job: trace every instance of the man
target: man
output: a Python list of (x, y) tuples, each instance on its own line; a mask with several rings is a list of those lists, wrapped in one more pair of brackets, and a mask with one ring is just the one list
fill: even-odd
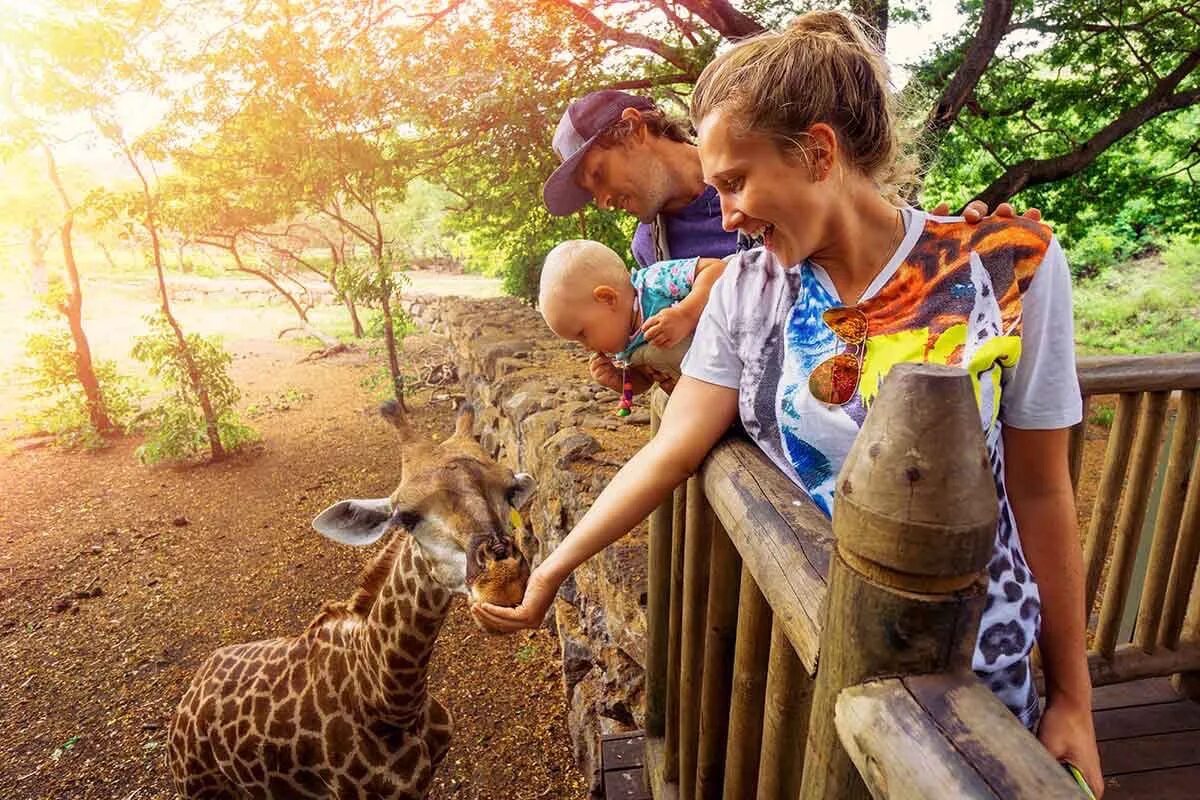
[(613, 90), (593, 92), (571, 105), (561, 119), (553, 140), (554, 149), (563, 162), (544, 185), (543, 196), (548, 209), (557, 216), (575, 213), (594, 199), (600, 208), (620, 208), (640, 220), (632, 242), (633, 257), (641, 267), (669, 258), (726, 257), (749, 242), (735, 232), (726, 232), (721, 225), (719, 199), (714, 188), (705, 184), (698, 151), (684, 127), (664, 114), (648, 99)]

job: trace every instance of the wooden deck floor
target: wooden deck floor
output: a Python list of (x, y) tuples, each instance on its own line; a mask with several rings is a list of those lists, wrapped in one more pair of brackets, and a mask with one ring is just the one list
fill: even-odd
[[(1200, 704), (1179, 697), (1164, 677), (1098, 688), (1094, 691), (1093, 710), (1102, 764), (1106, 779), (1105, 800), (1200, 800)], [(602, 737), (606, 800), (640, 800), (649, 796), (642, 784), (642, 736), (640, 732)]]
[(1093, 709), (1102, 766), (1106, 779), (1105, 800), (1195, 800), (1200, 797), (1200, 703), (1183, 699), (1173, 691), (1167, 678), (1157, 678), (1098, 688), (1094, 692)]

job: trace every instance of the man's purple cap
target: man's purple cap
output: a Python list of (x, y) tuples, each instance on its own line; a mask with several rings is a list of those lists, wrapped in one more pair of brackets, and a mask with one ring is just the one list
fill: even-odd
[(603, 90), (591, 93), (571, 104), (561, 118), (552, 140), (552, 148), (563, 162), (544, 184), (543, 195), (546, 206), (554, 215), (565, 216), (578, 211), (592, 200), (592, 194), (576, 182), (575, 173), (580, 162), (601, 132), (620, 120), (625, 109), (632, 108), (642, 111), (655, 110), (654, 102), (646, 98), (615, 90)]

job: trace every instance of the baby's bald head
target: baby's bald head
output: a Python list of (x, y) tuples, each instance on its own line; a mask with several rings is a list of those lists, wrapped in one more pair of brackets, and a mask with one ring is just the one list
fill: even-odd
[(546, 257), (541, 274), (539, 290), (539, 310), (551, 330), (559, 337), (578, 342), (594, 352), (614, 353), (622, 350), (629, 340), (635, 303), (635, 294), (630, 275), (622, 259), (611, 249), (597, 242), (585, 240), (570, 240), (557, 245)]
[(619, 255), (610, 248), (598, 242), (587, 240), (569, 240), (559, 244), (547, 255), (542, 269), (539, 287), (539, 306), (545, 315), (552, 314), (564, 303), (573, 303), (585, 298), (590, 298), (595, 288), (599, 286), (620, 287), (630, 282), (628, 270)]

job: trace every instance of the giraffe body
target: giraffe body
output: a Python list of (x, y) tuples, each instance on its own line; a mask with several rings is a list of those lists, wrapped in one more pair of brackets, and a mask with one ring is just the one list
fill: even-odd
[(469, 437), (470, 414), (441, 448), (416, 443), (398, 421), (407, 449), (401, 486), (390, 498), (370, 501), (342, 501), (319, 515), (313, 526), (330, 538), (355, 543), (374, 541), (400, 524), (409, 532), (396, 532), (366, 572), (351, 601), (328, 604), (301, 635), (219, 648), (202, 664), (180, 702), (169, 736), (169, 760), (177, 791), (188, 800), (240, 800), (244, 798), (339, 800), (418, 800), (425, 797), (434, 772), (448, 750), (451, 738), (451, 715), (427, 690), (427, 664), (455, 593), (466, 593), (479, 600), (513, 603), (521, 598), (529, 570), (512, 531), (497, 521), (511, 517), (500, 505), (518, 506), (527, 501), (533, 482), (491, 462)]

